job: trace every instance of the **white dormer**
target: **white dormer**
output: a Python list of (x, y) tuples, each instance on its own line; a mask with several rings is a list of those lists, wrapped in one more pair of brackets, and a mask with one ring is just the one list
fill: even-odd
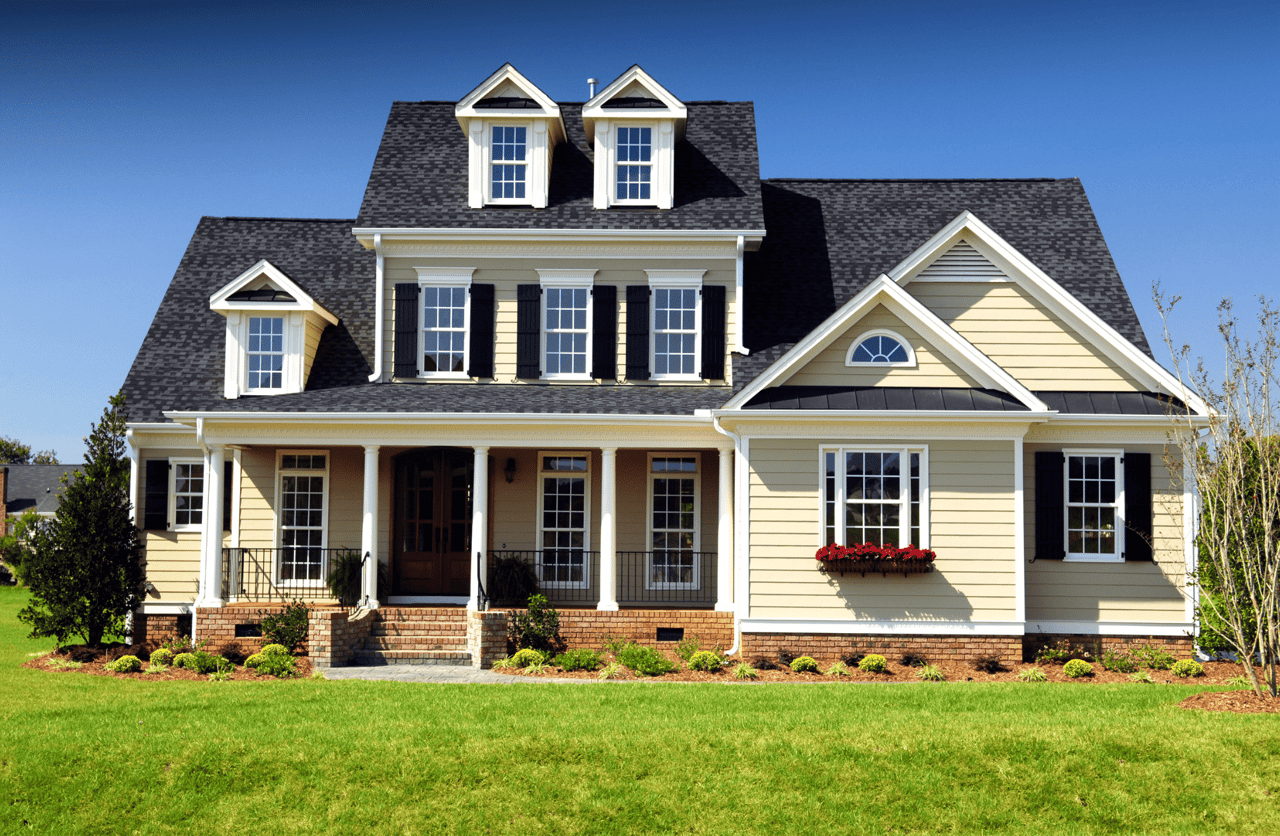
[(270, 262), (263, 259), (210, 297), (210, 308), (226, 317), (224, 396), (231, 400), (245, 394), (272, 395), (301, 392), (305, 387), (322, 332), (328, 324), (337, 324), (338, 320)]
[(564, 140), (565, 130), (558, 105), (508, 63), (463, 98), (455, 107), (455, 115), (469, 140), (469, 207), (474, 208), (499, 205), (543, 207), (547, 205), (552, 153), (556, 144)]
[(663, 209), (672, 209), (674, 189), (673, 176), (675, 142), (684, 136), (687, 119), (687, 107), (636, 64), (583, 105), (583, 120), (587, 137), (594, 142), (594, 208), (605, 209), (616, 206), (648, 206)]

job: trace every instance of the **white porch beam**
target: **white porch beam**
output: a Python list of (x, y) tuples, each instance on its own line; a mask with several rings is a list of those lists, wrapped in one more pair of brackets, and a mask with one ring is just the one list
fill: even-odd
[(602, 448), (600, 539), (600, 588), (598, 610), (607, 611), (615, 611), (619, 609), (616, 597), (616, 564), (617, 560), (616, 515), (616, 459), (617, 447)]
[(379, 559), (377, 537), (379, 459), (379, 445), (364, 445), (363, 491), (363, 510), (361, 540), (361, 552), (365, 559), (361, 581), (361, 606), (370, 609), (376, 609), (379, 604), (377, 584), (378, 566)]
[(718, 485), (717, 578), (717, 595), (715, 609), (720, 612), (734, 612), (733, 593), (733, 544), (734, 514), (733, 509), (734, 453), (733, 449), (719, 449), (718, 454), (719, 464)]
[(479, 610), (480, 579), (487, 568), (487, 531), (488, 527), (487, 512), (489, 499), (488, 472), (488, 446), (475, 446), (474, 451), (472, 504), (473, 508), (471, 543), (472, 558), (471, 565), (470, 594), (467, 605), (469, 611)]

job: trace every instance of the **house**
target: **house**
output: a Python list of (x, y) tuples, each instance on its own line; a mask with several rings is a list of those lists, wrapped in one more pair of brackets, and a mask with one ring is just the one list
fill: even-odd
[[(595, 644), (604, 633), (660, 642), (691, 634), (751, 657), (786, 649), (826, 656), (862, 649), (1018, 659), (1024, 644), (1062, 635), (1187, 647), (1194, 617), (1184, 580), (1192, 559), (1192, 488), (1166, 464), (1169, 409), (1208, 410), (1154, 359), (1079, 180), (761, 180), (750, 102), (685, 102), (636, 65), (582, 103), (556, 102), (508, 64), (458, 101), (395, 102), (355, 219), (202, 218), (124, 383), (130, 420), (133, 495), (154, 593), (134, 619), (142, 636), (162, 635), (192, 615), (197, 633), (218, 643), (250, 635), (261, 612), (294, 598), (333, 604), (323, 581), (336, 553), (362, 555), (362, 619), (326, 609), (313, 616), (312, 652), (323, 661), (487, 662), (500, 648), (505, 613), (486, 610), (488, 563), (512, 557), (531, 562), (571, 644)], [(924, 546), (937, 554), (931, 571), (905, 574), (823, 572), (814, 553), (826, 543)]]
[(59, 508), (64, 479), (71, 479), (71, 473), (82, 470), (82, 465), (46, 464), (7, 464), (0, 467), (0, 504), (6, 516), (19, 516), (31, 510), (43, 516), (52, 516)]

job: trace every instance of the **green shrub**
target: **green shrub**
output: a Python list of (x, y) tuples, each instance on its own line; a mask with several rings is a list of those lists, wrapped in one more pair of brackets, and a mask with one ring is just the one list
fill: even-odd
[(531, 648), (522, 648), (510, 657), (514, 666), (520, 668), (526, 668), (530, 665), (535, 664), (545, 664), (550, 655), (539, 650)]
[(553, 670), (548, 664), (542, 661), (536, 661), (527, 665), (522, 669), (522, 673), (529, 675), (536, 675), (549, 673)]
[(183, 667), (199, 674), (207, 674), (226, 669), (228, 665), (233, 667), (229, 661), (222, 657), (201, 650), (188, 654), (182, 654), (179, 658), (186, 657)]
[(618, 652), (618, 661), (634, 673), (647, 676), (658, 676), (669, 672), (674, 669), (674, 664), (664, 656), (656, 648), (629, 643)]
[(687, 663), (700, 649), (700, 639), (696, 636), (685, 638), (676, 643), (675, 651), (677, 656)]
[(511, 657), (504, 657), (493, 662), (493, 669), (501, 670), (504, 669), (513, 669), (518, 667)]
[(733, 669), (733, 674), (736, 679), (741, 680), (749, 680), (758, 678), (758, 673), (756, 669), (750, 665), (745, 663), (737, 663)]
[(1180, 678), (1199, 677), (1204, 675), (1204, 668), (1199, 662), (1189, 659), (1184, 659), (1176, 662), (1172, 665), (1171, 672)]
[(930, 664), (926, 664), (917, 670), (917, 678), (923, 681), (941, 682), (947, 680), (942, 671), (937, 666)]
[(78, 669), (83, 667), (84, 663), (77, 661), (50, 656), (46, 658), (45, 663), (47, 666), (56, 670)]
[(150, 653), (149, 661), (153, 666), (158, 664), (167, 666), (173, 664), (174, 655), (172, 651), (164, 647), (160, 647)]
[(790, 667), (793, 672), (808, 672), (816, 673), (821, 672), (818, 663), (811, 656), (801, 656), (791, 660)]
[(553, 659), (553, 663), (565, 671), (575, 671), (579, 670), (594, 671), (600, 666), (600, 653), (591, 649), (581, 648), (564, 652)]
[(271, 643), (282, 645), (290, 655), (306, 642), (308, 633), (309, 611), (305, 604), (296, 601), (287, 605), (280, 613), (268, 615), (261, 620), (262, 635)]
[(1017, 677), (1018, 681), (1025, 682), (1045, 682), (1048, 678), (1044, 671), (1039, 666), (1033, 666), (1018, 673)]
[(978, 658), (974, 662), (974, 669), (978, 671), (990, 674), (1007, 671), (1007, 669), (998, 655), (989, 655)]
[(826, 672), (826, 675), (837, 677), (846, 677), (852, 675), (844, 661), (837, 661), (830, 666)]
[(1093, 666), (1087, 661), (1080, 659), (1071, 659), (1064, 665), (1063, 671), (1067, 677), (1074, 678), (1078, 678), (1092, 675), (1095, 672)]
[(133, 673), (141, 670), (142, 664), (140, 660), (134, 655), (123, 655), (115, 660), (104, 665), (105, 669), (112, 672), (123, 673)]
[(1136, 671), (1138, 672), (1131, 673), (1128, 678), (1130, 682), (1150, 684), (1153, 683), (1150, 673), (1146, 671)]
[(158, 674), (169, 670), (171, 666), (160, 663), (153, 662), (148, 664), (146, 673), (152, 674), (153, 673)]
[(281, 645), (269, 645), (260, 652), (249, 656), (245, 661), (245, 667), (256, 671), (260, 674), (284, 678), (296, 676), (296, 663), (294, 658), (286, 652), (282, 653), (273, 649)]
[(1124, 649), (1109, 648), (1103, 652), (1101, 663), (1105, 670), (1120, 673), (1134, 673), (1138, 667), (1137, 660)]
[(1147, 644), (1134, 650), (1133, 654), (1140, 663), (1153, 670), (1167, 670), (1171, 668), (1174, 662), (1174, 657), (1162, 648)]
[(209, 681), (228, 681), (232, 679), (232, 670), (217, 670), (212, 672), (208, 676)]
[(358, 552), (347, 550), (333, 555), (330, 559), (330, 570), (325, 579), (325, 584), (342, 607), (353, 607), (360, 599), (362, 591), (362, 580), (363, 558)]
[(260, 653), (269, 656), (289, 656), (293, 654), (285, 645), (277, 643), (268, 643), (261, 649)]
[(604, 680), (620, 678), (623, 667), (620, 663), (608, 663), (600, 671), (598, 675), (599, 679)]
[(600, 642), (605, 652), (615, 656), (629, 643), (626, 638), (617, 636), (613, 634), (604, 634), (600, 636)]
[(696, 651), (688, 661), (690, 670), (695, 670), (709, 672), (716, 672), (720, 671), (724, 663), (723, 659), (719, 654), (712, 651)]
[(539, 594), (540, 590), (536, 572), (532, 564), (514, 553), (498, 553), (489, 561), (488, 572), (488, 595), (495, 606), (519, 606), (528, 602), (530, 596)]
[(1086, 661), (1092, 661), (1095, 655), (1089, 648), (1083, 645), (1074, 645), (1068, 640), (1061, 640), (1052, 645), (1042, 647), (1036, 652), (1035, 662), (1045, 664), (1062, 664), (1071, 659), (1082, 659)]
[(881, 673), (887, 671), (887, 660), (883, 655), (875, 654), (867, 654), (858, 664), (858, 668), (864, 672)]
[(1246, 675), (1238, 675), (1230, 678), (1226, 681), (1226, 685), (1233, 687), (1243, 687), (1252, 688), (1253, 686), (1251, 681)]
[(559, 633), (559, 618), (558, 611), (549, 605), (545, 596), (538, 594), (529, 596), (527, 610), (523, 613), (513, 613), (509, 626), (509, 634), (517, 648), (532, 648), (553, 653), (562, 644)]
[(184, 652), (176, 655), (173, 659), (172, 666), (176, 668), (188, 668), (194, 657), (194, 653), (190, 652)]
[(929, 664), (926, 656), (920, 653), (908, 652), (903, 655), (901, 659), (901, 665), (908, 667), (922, 667)]

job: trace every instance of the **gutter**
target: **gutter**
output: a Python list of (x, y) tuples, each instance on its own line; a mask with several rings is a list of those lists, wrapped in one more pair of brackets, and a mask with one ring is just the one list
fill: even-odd
[(383, 357), (382, 320), (385, 302), (384, 277), (384, 257), (381, 233), (375, 233), (373, 237), (373, 244), (376, 254), (375, 281), (375, 303), (376, 319), (374, 331), (375, 338), (374, 349), (374, 371), (368, 378), (369, 382), (376, 383), (381, 381), (383, 365)]

